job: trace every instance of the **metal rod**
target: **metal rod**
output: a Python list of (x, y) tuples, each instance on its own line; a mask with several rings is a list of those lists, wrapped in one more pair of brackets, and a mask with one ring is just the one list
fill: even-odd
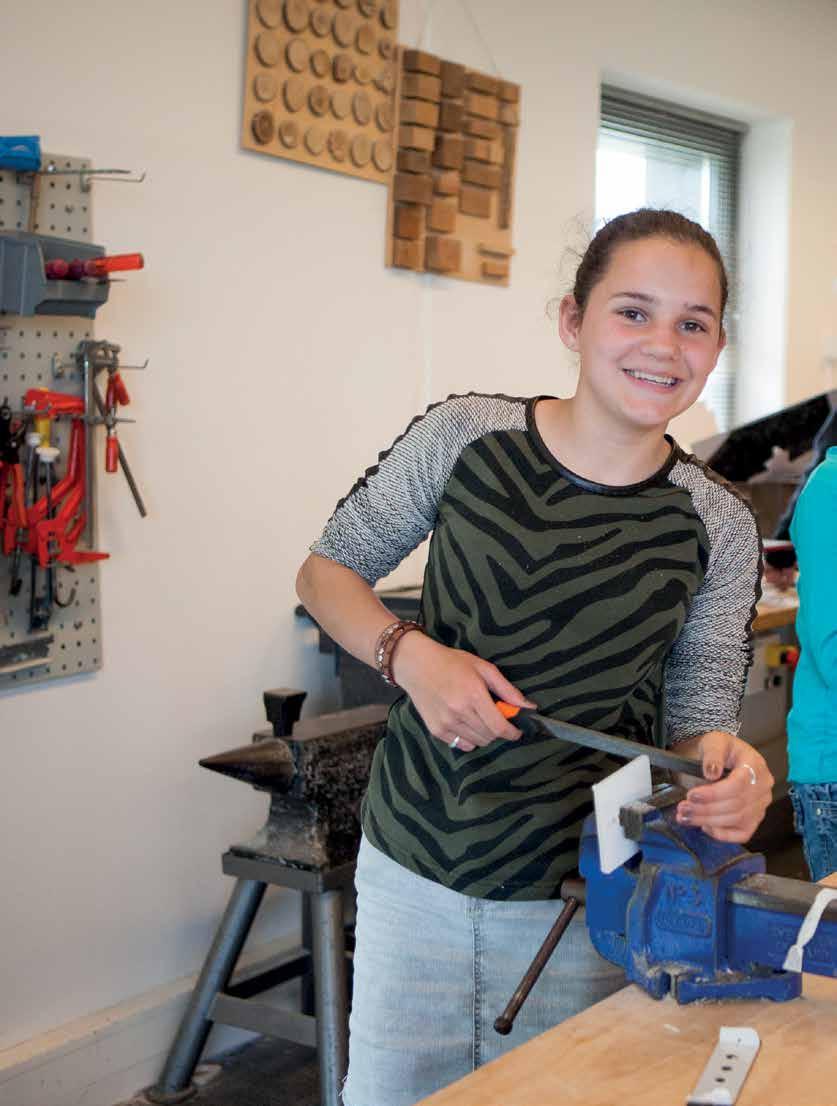
[(494, 1022), (494, 1030), (501, 1035), (507, 1035), (511, 1030), (516, 1016), (568, 926), (580, 904), (577, 898), (569, 896), (560, 914), (503, 1012)]
[(95, 386), (93, 369), (86, 349), (81, 361), (83, 379), (84, 410), (85, 420), (80, 429), (83, 434), (84, 447), (85, 485), (84, 500), (85, 522), (83, 539), (91, 550), (95, 547), (96, 520), (95, 513), (94, 462), (93, 437), (92, 427), (88, 421), (91, 414), (91, 403), (92, 393)]
[(28, 233), (34, 233), (37, 222), (37, 218), (40, 195), (40, 174), (36, 172), (32, 174), (30, 185), (30, 200), (27, 227)]
[[(301, 944), (308, 952), (312, 954), (313, 944), (313, 913), (310, 893), (304, 891), (301, 896)], [(308, 967), (303, 975), (301, 987), (301, 1012), (306, 1015), (312, 1016), (316, 1015), (316, 1005), (314, 981), (313, 956)]]
[(342, 1084), (348, 1068), (348, 1018), (347, 975), (344, 940), (343, 896), (340, 890), (332, 890), (309, 896), (311, 900), (317, 1043), (320, 1080), (320, 1100), (323, 1106), (340, 1106)]
[(36, 554), (30, 555), (30, 584), (29, 607), (29, 633), (45, 627), (38, 617), (37, 574), (38, 563)]
[[(51, 539), (47, 547), (48, 562), (45, 568), (46, 578), (46, 609), (51, 618), (54, 602), (54, 539)], [(54, 520), (55, 514), (52, 501), (53, 477), (53, 461), (49, 461), (46, 465), (46, 495), (47, 505), (46, 518), (50, 521)]]
[(140, 176), (131, 176), (136, 171), (118, 168), (99, 169), (93, 168), (71, 169), (58, 169), (54, 162), (49, 162), (46, 167), (35, 172), (33, 176), (37, 179), (41, 176), (62, 176), (67, 175), (79, 177), (82, 190), (89, 191), (90, 186), (89, 181), (92, 176), (118, 183), (142, 183), (146, 178), (147, 173), (143, 170)]
[(264, 881), (240, 879), (236, 884), (222, 919), (161, 1074), (156, 1084), (144, 1093), (151, 1102), (165, 1104), (183, 1101), (196, 1092), (189, 1084), (213, 1023), (207, 1016), (214, 998), (228, 983), (266, 889)]

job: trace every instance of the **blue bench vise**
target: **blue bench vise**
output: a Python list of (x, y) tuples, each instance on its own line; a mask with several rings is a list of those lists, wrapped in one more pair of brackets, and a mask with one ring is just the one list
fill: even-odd
[[(664, 787), (648, 798), (622, 806), (619, 819), (626, 836), (638, 843), (640, 851), (614, 872), (605, 875), (600, 868), (595, 819), (591, 815), (583, 825), (579, 868), (586, 882), (585, 896), (587, 925), (593, 945), (604, 958), (623, 967), (628, 978), (657, 999), (670, 992), (679, 1004), (704, 999), (771, 999), (782, 1002), (801, 995), (802, 974), (782, 969), (787, 953), (797, 939), (800, 927), (821, 888), (803, 881), (766, 875), (764, 857), (734, 844), (718, 842), (699, 830), (675, 822), (676, 805), (685, 793), (678, 787)], [(802, 969), (809, 973), (837, 977), (837, 903), (827, 904), (815, 933), (804, 947)]]

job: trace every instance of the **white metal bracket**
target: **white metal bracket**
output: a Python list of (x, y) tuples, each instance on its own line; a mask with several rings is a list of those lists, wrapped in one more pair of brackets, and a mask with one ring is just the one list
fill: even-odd
[(686, 1106), (733, 1106), (759, 1050), (760, 1039), (755, 1029), (747, 1027), (721, 1027), (718, 1043), (694, 1090), (686, 1100)]

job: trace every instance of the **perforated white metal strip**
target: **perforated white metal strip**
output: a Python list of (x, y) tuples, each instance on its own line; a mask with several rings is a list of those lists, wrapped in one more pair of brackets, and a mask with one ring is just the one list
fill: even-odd
[(719, 1034), (719, 1041), (693, 1092), (688, 1097), (686, 1106), (731, 1106), (736, 1100), (743, 1084), (760, 1048), (760, 1039), (756, 1030), (749, 1027), (722, 1027)]

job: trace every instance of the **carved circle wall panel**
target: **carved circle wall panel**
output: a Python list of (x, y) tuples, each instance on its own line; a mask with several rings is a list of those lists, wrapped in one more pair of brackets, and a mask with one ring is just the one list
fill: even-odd
[(395, 51), (398, 29), (398, 4), (393, 0), (249, 0), (242, 146), (246, 149), (384, 183), (390, 179), (395, 155), (392, 135), (397, 117)]

